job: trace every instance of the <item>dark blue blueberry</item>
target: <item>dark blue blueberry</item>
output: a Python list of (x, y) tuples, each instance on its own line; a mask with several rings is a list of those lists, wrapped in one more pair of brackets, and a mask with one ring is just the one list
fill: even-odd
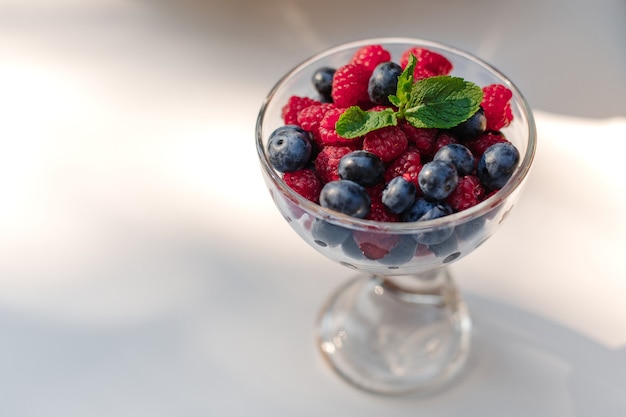
[(444, 258), (442, 262), (447, 263), (451, 262), (457, 259), (461, 254), (458, 247), (458, 241), (455, 235), (453, 234), (448, 237), (448, 238), (441, 242), (430, 244), (428, 245), (430, 250), (439, 258)]
[(353, 181), (365, 187), (371, 186), (381, 182), (384, 178), (385, 167), (383, 161), (376, 155), (370, 152), (363, 150), (356, 150), (344, 155), (340, 160), (338, 167), (338, 173), (341, 179)]
[(286, 125), (278, 128), (270, 135), (267, 145), (268, 153), (270, 162), (275, 169), (280, 172), (291, 172), (299, 170), (306, 166), (310, 159), (312, 148), (310, 138), (310, 134), (298, 126), (292, 125)]
[(341, 247), (342, 250), (345, 255), (353, 259), (353, 260), (362, 261), (367, 259), (363, 253), (354, 239), (352, 234), (342, 242)]
[(417, 192), (417, 188), (413, 182), (407, 180), (400, 176), (399, 176), (392, 179), (386, 186), (382, 194), (382, 202), (389, 211), (396, 214), (400, 214), (409, 208), (415, 201)]
[(510, 178), (518, 164), (520, 156), (519, 152), (515, 146), (508, 142), (503, 143), (497, 143), (487, 148), (479, 161), (477, 168), (477, 176), (487, 189), (496, 190), (502, 188)]
[[(418, 198), (415, 202), (402, 216), (402, 221), (410, 222), (430, 220), (442, 217), (453, 213), (452, 209), (447, 203), (429, 201), (423, 198)], [(454, 230), (454, 226), (441, 226), (436, 228), (415, 234), (413, 237), (417, 242), (429, 245), (443, 242), (453, 234)]]
[(452, 163), (455, 167), (459, 176), (464, 176), (473, 172), (475, 167), (475, 159), (471, 151), (464, 145), (452, 143), (444, 146), (439, 149), (433, 158), (433, 160), (438, 160)]
[(334, 74), (336, 70), (333, 68), (327, 67), (323, 67), (316, 70), (312, 76), (312, 80), (314, 87), (323, 99), (323, 101), (330, 102), (332, 101), (331, 95), (332, 91), (332, 83)]
[(390, 104), (388, 96), (396, 94), (398, 79), (399, 76), (402, 72), (402, 68), (397, 64), (393, 62), (383, 62), (376, 66), (370, 77), (368, 87), (368, 94), (371, 101), (376, 104), (383, 105), (388, 105)]
[(411, 235), (402, 235), (398, 244), (392, 248), (390, 252), (382, 258), (378, 260), (378, 262), (391, 268), (400, 266), (408, 262), (414, 258), (418, 243), (416, 241)]
[(359, 218), (365, 218), (369, 213), (371, 204), (371, 200), (365, 188), (355, 182), (348, 180), (337, 180), (326, 183), (322, 189), (320, 195), (320, 205), (328, 209), (340, 212), (347, 215)]
[(449, 196), (456, 187), (458, 183), (458, 174), (454, 165), (448, 162), (434, 160), (425, 164), (418, 175), (418, 183), (421, 190), (426, 198), (434, 200), (442, 200)]
[(311, 228), (311, 233), (316, 244), (323, 247), (334, 247), (339, 245), (349, 237), (351, 237), (352, 231), (345, 228), (320, 219), (316, 219)]
[(450, 129), (450, 132), (461, 141), (468, 141), (475, 138), (486, 131), (487, 122), (483, 108), (480, 106), (478, 111), (468, 119), (460, 124)]

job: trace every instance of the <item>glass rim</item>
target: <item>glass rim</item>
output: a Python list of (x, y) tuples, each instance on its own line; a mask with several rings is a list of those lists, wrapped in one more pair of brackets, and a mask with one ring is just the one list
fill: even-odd
[[(536, 151), (536, 126), (530, 106), (520, 91), (510, 79), (492, 65), (472, 54), (446, 44), (425, 39), (405, 37), (380, 37), (342, 43), (326, 49), (300, 62), (278, 80), (263, 101), (257, 119), (255, 131), (257, 150), (262, 169), (279, 189), (303, 209), (326, 221), (356, 230), (380, 230), (402, 234), (442, 227), (448, 227), (467, 222), (485, 214), (505, 201), (523, 182), (530, 170)], [(325, 208), (303, 197), (286, 184), (279, 173), (271, 165), (263, 141), (263, 124), (265, 113), (271, 101), (283, 85), (293, 76), (320, 59), (347, 49), (362, 47), (369, 44), (412, 44), (416, 46), (433, 47), (467, 59), (484, 68), (493, 74), (512, 91), (514, 99), (518, 102), (528, 129), (526, 149), (517, 168), (504, 186), (488, 198), (467, 209), (434, 219), (409, 222), (383, 222), (358, 218)]]

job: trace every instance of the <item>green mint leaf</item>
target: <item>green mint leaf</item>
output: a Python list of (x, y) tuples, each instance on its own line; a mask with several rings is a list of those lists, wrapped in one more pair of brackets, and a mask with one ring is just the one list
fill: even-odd
[(402, 101), (395, 95), (389, 95), (388, 98), (391, 104), (399, 108), (401, 107), (402, 103)]
[(407, 65), (403, 71), (398, 78), (398, 81), (396, 91), (396, 96), (399, 100), (398, 104), (392, 103), (398, 107), (403, 107), (399, 104), (402, 103), (402, 102), (407, 103), (410, 101), (411, 93), (414, 83), (414, 73), (417, 62), (417, 58), (412, 54), (410, 54)]
[(396, 125), (397, 121), (395, 112), (391, 109), (387, 109), (380, 111), (365, 111), (356, 106), (351, 106), (339, 118), (335, 126), (337, 132), (339, 136), (349, 139), (360, 137), (370, 132), (384, 127)]
[(405, 119), (415, 127), (438, 128), (444, 129), (453, 127), (463, 122), (473, 115), (479, 108), (483, 95), (482, 89), (475, 84), (458, 77), (446, 76), (433, 76), (414, 83), (411, 90), (410, 98), (404, 112)]

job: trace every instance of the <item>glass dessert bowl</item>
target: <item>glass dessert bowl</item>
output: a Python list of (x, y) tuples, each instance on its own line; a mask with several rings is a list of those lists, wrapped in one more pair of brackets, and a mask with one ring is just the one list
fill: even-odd
[[(276, 206), (295, 232), (321, 254), (347, 267), (359, 271), (358, 275), (336, 291), (322, 308), (317, 325), (319, 350), (332, 368), (347, 381), (367, 391), (386, 394), (426, 391), (440, 387), (458, 374), (468, 355), (470, 344), (471, 319), (447, 266), (469, 254), (495, 233), (519, 198), (535, 153), (536, 135), (532, 113), (520, 92), (504, 75), (478, 58), (460, 50), (431, 41), (403, 38), (378, 38), (344, 44), (322, 52), (300, 64), (279, 80), (262, 105), (256, 127), (256, 143), (263, 176)], [(513, 120), (501, 131), (519, 152), (519, 161), (506, 184), (472, 207), (433, 219), (414, 221), (384, 222), (351, 216), (325, 207), (304, 197), (290, 187), (270, 159), (268, 142), (273, 132), (285, 123), (282, 110), (291, 96), (317, 97), (311, 81), (318, 68), (338, 68), (349, 62), (355, 52), (368, 45), (381, 45), (397, 61), (408, 48), (421, 47), (442, 55), (452, 64), (451, 76), (460, 77), (481, 86), (501, 83), (513, 93), (509, 103)]]

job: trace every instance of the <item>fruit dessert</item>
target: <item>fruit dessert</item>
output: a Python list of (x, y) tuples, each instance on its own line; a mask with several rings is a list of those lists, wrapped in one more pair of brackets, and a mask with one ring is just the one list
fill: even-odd
[[(480, 85), (452, 75), (453, 65), (445, 56), (423, 47), (407, 48), (396, 63), (382, 45), (368, 45), (357, 50), (349, 61), (337, 68), (320, 67), (311, 76), (311, 92), (308, 96), (292, 95), (282, 107), (282, 125), (272, 132), (267, 143), (267, 152), (271, 166), (282, 175), (285, 183), (301, 196), (328, 209), (361, 219), (387, 223), (414, 222), (434, 219), (469, 209), (490, 197), (507, 183), (519, 163), (520, 153), (502, 131), (514, 119), (509, 103), (513, 93), (503, 84)], [(426, 245), (432, 253), (451, 235), (453, 229), (425, 232), (419, 236), (379, 235), (349, 230), (321, 220), (312, 225), (312, 234), (319, 237), (318, 244), (332, 246), (342, 245), (343, 252), (353, 257), (384, 260), (393, 265), (416, 255), (416, 242)], [(379, 241), (390, 238), (393, 242)]]

